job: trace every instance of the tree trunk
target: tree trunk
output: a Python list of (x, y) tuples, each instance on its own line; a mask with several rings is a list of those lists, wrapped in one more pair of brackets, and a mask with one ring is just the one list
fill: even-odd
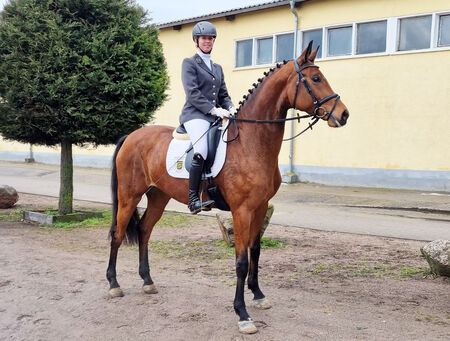
[(72, 213), (73, 197), (73, 171), (72, 148), (72, 143), (66, 139), (61, 142), (61, 151), (60, 174), (60, 187), (59, 202), (58, 213), (61, 215)]

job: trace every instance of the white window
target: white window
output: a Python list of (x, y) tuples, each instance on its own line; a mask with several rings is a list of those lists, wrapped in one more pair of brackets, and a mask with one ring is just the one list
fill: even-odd
[(236, 67), (241, 67), (248, 66), (252, 65), (252, 60), (253, 40), (251, 39), (249, 40), (238, 41), (236, 44), (236, 61), (235, 63)]
[(351, 55), (352, 53), (352, 30), (353, 32), (352, 26), (345, 27), (333, 28), (328, 29), (328, 56), (332, 56)]
[(281, 62), (285, 60), (291, 60), (293, 59), (294, 49), (294, 35), (295, 34), (292, 33), (288, 34), (278, 35), (276, 38), (276, 62)]
[(256, 64), (267, 64), (272, 63), (273, 42), (273, 38), (272, 37), (268, 38), (257, 39), (257, 55)]
[(315, 50), (319, 45), (320, 47), (317, 55), (317, 59), (322, 57), (322, 29), (315, 29), (317, 30), (304, 31), (302, 37), (302, 51), (307, 47), (310, 41), (313, 41), (313, 50)]
[(438, 40), (437, 44), (439, 47), (446, 46), (450, 46), (450, 14), (446, 14), (448, 15), (443, 15), (439, 17), (439, 27)]
[(406, 18), (400, 19), (399, 37), (398, 44), (398, 50), (402, 51), (424, 49), (430, 48), (431, 38), (431, 32), (432, 16), (430, 15), (425, 16)]
[(252, 67), (261, 65), (265, 65), (292, 59), (294, 54), (294, 33), (281, 33), (279, 34), (274, 34), (267, 36), (257, 37), (236, 41), (235, 46), (235, 68), (248, 67)]
[(357, 25), (357, 39), (356, 54), (364, 54), (384, 52), (386, 51), (386, 43), (387, 25), (387, 21), (386, 20), (382, 21), (366, 23), (361, 23)]

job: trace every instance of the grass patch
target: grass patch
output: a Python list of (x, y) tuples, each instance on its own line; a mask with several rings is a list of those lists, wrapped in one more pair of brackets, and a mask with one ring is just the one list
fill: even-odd
[(111, 210), (100, 210), (96, 211), (102, 213), (102, 217), (89, 218), (82, 221), (64, 222), (56, 222), (51, 225), (41, 225), (46, 227), (50, 227), (70, 229), (80, 227), (87, 227), (85, 228), (94, 227), (103, 227), (110, 226), (112, 219), (112, 214)]
[[(232, 257), (234, 257), (235, 253), (234, 247), (229, 247), (223, 239), (218, 239), (209, 241), (195, 240), (187, 240), (183, 241), (173, 239), (169, 241), (154, 241), (150, 240), (149, 245), (149, 251), (155, 253), (171, 258), (183, 259), (198, 259), (202, 260), (225, 259)], [(272, 247), (281, 247), (285, 244), (281, 242), (267, 238), (265, 238), (265, 248)]]
[(215, 241), (200, 241), (196, 240), (192, 241), (179, 242), (178, 240), (173, 239), (170, 241), (149, 241), (149, 251), (155, 253), (160, 254), (166, 257), (186, 260), (189, 259), (200, 259), (202, 260), (223, 259), (231, 257), (234, 253), (233, 249), (229, 250), (217, 245)]
[(158, 222), (155, 225), (155, 227), (180, 227), (184, 225), (190, 220), (188, 216), (183, 214), (180, 214), (172, 212), (165, 212)]
[(428, 273), (427, 269), (407, 267), (395, 265), (377, 264), (364, 263), (350, 264), (335, 263), (327, 264), (319, 264), (314, 265), (312, 268), (306, 270), (307, 273), (311, 275), (339, 275), (347, 277), (380, 278), (387, 277), (401, 280), (410, 279), (418, 276), (422, 277), (426, 277)]
[(262, 249), (271, 248), (281, 248), (285, 246), (285, 243), (284, 243), (280, 241), (264, 237), (262, 237), (261, 240), (261, 247)]
[(22, 219), (23, 211), (21, 210), (15, 209), (17, 210), (7, 210), (1, 211), (0, 209), (0, 221), (20, 221), (21, 217)]

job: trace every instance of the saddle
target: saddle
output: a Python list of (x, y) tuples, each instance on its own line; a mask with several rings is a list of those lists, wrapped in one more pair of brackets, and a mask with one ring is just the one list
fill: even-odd
[[(204, 189), (210, 198), (215, 201), (215, 207), (221, 210), (229, 211), (231, 210), (221, 194), (220, 190), (214, 180), (213, 176), (211, 176), (211, 169), (214, 163), (217, 150), (220, 140), (222, 131), (221, 130), (221, 125), (214, 125), (207, 131), (207, 142), (208, 156), (204, 163), (203, 171), (204, 183), (203, 181)], [(186, 158), (184, 164), (185, 169), (189, 172), (190, 170), (194, 154), (194, 149), (191, 141), (186, 152)], [(173, 135), (174, 139), (189, 140), (189, 137), (183, 125), (179, 125), (175, 130)]]

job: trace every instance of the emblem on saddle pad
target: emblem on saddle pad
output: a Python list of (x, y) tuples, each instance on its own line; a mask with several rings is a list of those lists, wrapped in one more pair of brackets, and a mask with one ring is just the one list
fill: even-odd
[(183, 161), (177, 161), (177, 166), (176, 164), (177, 170), (181, 170), (183, 167)]

